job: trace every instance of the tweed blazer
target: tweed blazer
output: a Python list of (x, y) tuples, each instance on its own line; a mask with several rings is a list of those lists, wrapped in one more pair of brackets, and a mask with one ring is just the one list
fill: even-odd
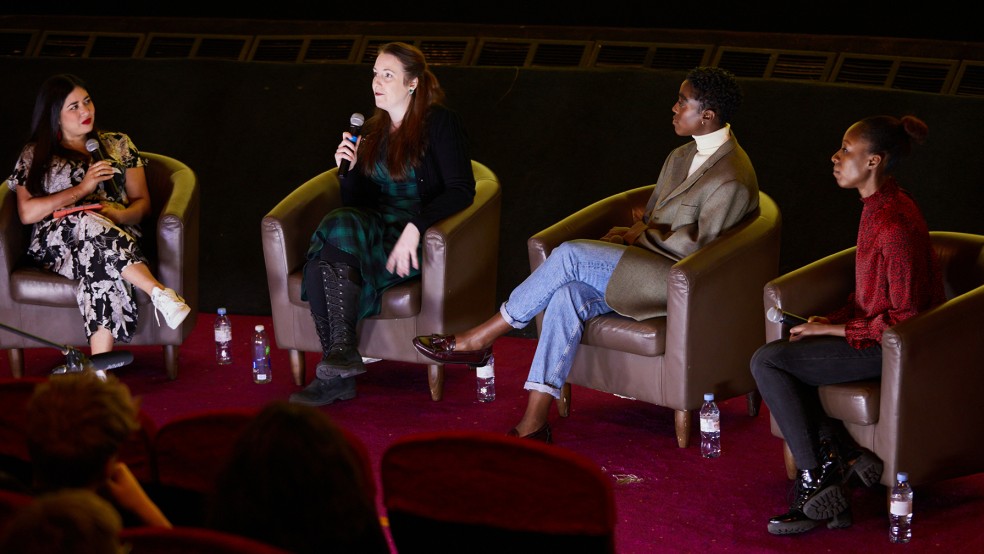
[(606, 302), (618, 313), (639, 320), (666, 315), (667, 277), (673, 264), (697, 250), (743, 219), (757, 208), (759, 191), (756, 174), (749, 158), (733, 135), (688, 178), (687, 174), (697, 150), (696, 142), (690, 142), (673, 150), (665, 161), (641, 222), (636, 223), (630, 233), (637, 236), (620, 259), (606, 288)]

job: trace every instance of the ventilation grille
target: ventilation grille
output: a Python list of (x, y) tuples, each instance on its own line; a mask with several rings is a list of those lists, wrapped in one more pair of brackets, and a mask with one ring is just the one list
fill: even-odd
[(32, 46), (35, 40), (36, 33), (31, 31), (4, 31), (0, 30), (0, 56), (7, 57), (26, 57), (32, 50)]
[(584, 42), (580, 43), (562, 43), (540, 42), (537, 46), (530, 64), (535, 67), (563, 67), (578, 68), (584, 63), (584, 59), (589, 47), (589, 43)]
[(964, 96), (979, 96), (984, 97), (984, 63), (975, 63), (965, 62), (961, 69), (957, 79), (957, 86), (954, 87), (953, 94)]
[(752, 49), (721, 48), (718, 53), (716, 65), (730, 71), (739, 77), (745, 77), (766, 78), (772, 63), (772, 52), (766, 50)]
[(258, 37), (249, 56), (250, 61), (265, 62), (269, 62), (292, 63), (300, 61), (305, 49), (307, 41), (302, 38), (286, 37)]
[(868, 56), (848, 55), (841, 58), (834, 71), (833, 82), (869, 86), (883, 87), (888, 85), (895, 63), (891, 58)]
[(523, 67), (527, 65), (527, 61), (531, 56), (533, 45), (528, 41), (508, 41), (488, 40), (480, 43), (480, 51), (475, 65), (484, 66)]
[(404, 41), (420, 47), (432, 65), (534, 68), (631, 68), (684, 71), (699, 65), (716, 65), (745, 78), (800, 80), (943, 94), (984, 97), (984, 61), (901, 57), (824, 51), (798, 51), (699, 44), (683, 44), (503, 37), (433, 37), (386, 35), (239, 35), (90, 32), (25, 29), (0, 29), (0, 57), (88, 58), (105, 59), (201, 59), (272, 63), (373, 63), (379, 46), (390, 41)]
[(832, 53), (778, 52), (774, 58), (774, 63), (772, 67), (770, 77), (781, 79), (817, 81), (825, 81), (831, 72), (836, 56)]

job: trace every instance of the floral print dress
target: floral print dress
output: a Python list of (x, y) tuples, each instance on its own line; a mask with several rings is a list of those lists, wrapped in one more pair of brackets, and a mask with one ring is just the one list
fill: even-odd
[[(76, 299), (83, 317), (87, 339), (101, 327), (109, 329), (117, 342), (130, 343), (137, 325), (137, 309), (133, 286), (122, 278), (121, 273), (130, 264), (147, 262), (137, 242), (142, 235), (139, 226), (118, 225), (94, 210), (76, 212), (57, 219), (50, 215), (34, 224), (27, 254), (38, 266), (79, 282)], [(124, 183), (127, 168), (142, 167), (147, 163), (127, 136), (121, 133), (101, 132), (99, 136), (106, 158), (123, 177), (117, 182)], [(89, 162), (81, 160), (70, 160), (55, 156), (44, 182), (45, 193), (52, 194), (79, 184), (84, 178)], [(116, 188), (111, 179), (99, 184), (94, 192), (75, 203), (81, 205), (98, 202), (129, 205), (125, 187)], [(33, 162), (34, 144), (29, 144), (23, 150), (7, 183), (11, 190), (26, 185), (28, 172)]]

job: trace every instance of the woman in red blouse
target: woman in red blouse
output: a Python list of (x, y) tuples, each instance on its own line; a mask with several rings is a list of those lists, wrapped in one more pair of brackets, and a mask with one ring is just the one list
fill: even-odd
[(842, 308), (825, 316), (811, 316), (808, 322), (791, 328), (789, 337), (762, 346), (751, 358), (751, 372), (795, 459), (798, 471), (794, 497), (787, 513), (771, 517), (767, 530), (776, 535), (806, 532), (829, 518), (828, 528), (850, 526), (849, 503), (842, 486), (853, 477), (868, 487), (879, 482), (883, 464), (874, 454), (858, 446), (837, 422), (826, 416), (820, 404), (817, 386), (880, 377), (882, 365), (881, 335), (888, 328), (945, 301), (939, 265), (930, 242), (927, 224), (912, 197), (896, 183), (893, 172), (899, 161), (909, 153), (912, 143), (921, 143), (929, 132), (925, 123), (916, 117), (872, 116), (852, 124), (845, 133), (841, 146), (832, 157), (834, 178), (842, 189), (858, 189), (863, 205), (857, 240), (855, 289)]

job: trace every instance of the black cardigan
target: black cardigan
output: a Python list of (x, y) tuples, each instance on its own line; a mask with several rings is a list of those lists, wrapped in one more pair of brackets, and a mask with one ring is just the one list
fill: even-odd
[[(475, 194), (475, 183), (468, 147), (468, 138), (457, 114), (445, 106), (434, 104), (428, 112), (426, 124), (428, 140), (422, 163), (414, 168), (421, 202), (421, 211), (410, 220), (422, 234), (431, 225), (471, 205)], [(374, 208), (377, 204), (376, 194), (379, 188), (363, 171), (360, 159), (357, 171), (349, 171), (341, 181), (342, 202), (345, 206)]]

